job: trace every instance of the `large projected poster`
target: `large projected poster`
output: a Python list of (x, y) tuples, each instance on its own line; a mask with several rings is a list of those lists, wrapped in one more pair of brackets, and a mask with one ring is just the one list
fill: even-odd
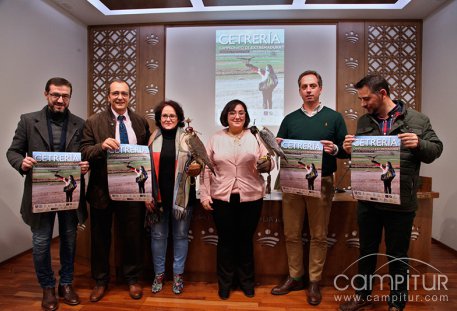
[(216, 30), (215, 73), (215, 122), (219, 122), (220, 113), (227, 102), (236, 98), (246, 103), (251, 118), (258, 125), (279, 125), (284, 116), (284, 29), (234, 29), (230, 30)]

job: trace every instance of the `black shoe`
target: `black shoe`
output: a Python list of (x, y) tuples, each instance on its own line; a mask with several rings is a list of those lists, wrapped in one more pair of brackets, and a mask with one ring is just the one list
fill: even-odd
[(372, 308), (373, 307), (372, 302), (365, 300), (359, 296), (355, 299), (353, 299), (340, 305), (338, 310), (341, 311), (357, 311), (368, 310)]
[(289, 276), (288, 276), (287, 280), (282, 284), (275, 287), (271, 290), (271, 294), (276, 295), (282, 295), (287, 294), (291, 291), (296, 291), (301, 290), (305, 288), (304, 282), (302, 280), (298, 280), (298, 281)]
[(229, 298), (230, 294), (230, 290), (228, 289), (219, 289), (218, 292), (219, 297), (223, 300), (227, 300)]
[(248, 288), (246, 289), (242, 289), (243, 292), (245, 296), (249, 298), (253, 298), (255, 296), (255, 292), (254, 288)]

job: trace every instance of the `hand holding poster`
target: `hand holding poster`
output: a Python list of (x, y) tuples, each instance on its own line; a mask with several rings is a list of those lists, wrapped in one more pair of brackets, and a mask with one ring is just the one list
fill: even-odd
[(119, 150), (111, 151), (108, 152), (107, 166), (108, 174), (108, 184), (110, 196), (112, 200), (123, 201), (152, 201), (152, 194), (151, 179), (148, 177), (151, 176), (151, 166), (149, 148), (143, 145), (139, 145), (121, 144)]
[(357, 136), (352, 146), (351, 179), (351, 184), (354, 198), (361, 200), (372, 201), (395, 204), (400, 204), (400, 139), (396, 136)]
[(280, 182), (282, 192), (300, 194), (315, 197), (321, 197), (321, 174), (322, 162), (323, 146), (319, 141), (297, 140), (284, 139), (281, 143), (281, 146), (288, 160), (287, 162), (281, 158)]
[(81, 170), (79, 163), (81, 160), (81, 154), (78, 152), (33, 152), (32, 156), (37, 162), (32, 171), (32, 209), (33, 213), (68, 210), (77, 209), (79, 205), (80, 191), (80, 184)]

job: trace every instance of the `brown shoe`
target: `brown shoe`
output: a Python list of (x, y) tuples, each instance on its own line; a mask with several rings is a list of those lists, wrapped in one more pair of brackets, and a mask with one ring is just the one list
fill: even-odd
[(142, 286), (139, 283), (129, 284), (129, 293), (131, 298), (134, 299), (138, 299), (142, 298), (143, 292)]
[(368, 310), (373, 308), (372, 302), (371, 302), (361, 298), (362, 297), (358, 296), (355, 300), (354, 298), (350, 301), (344, 303), (339, 306), (339, 311), (355, 311)]
[(66, 304), (71, 305), (77, 305), (81, 302), (78, 295), (74, 290), (71, 284), (68, 285), (59, 285), (58, 288), (58, 293), (59, 297), (63, 298), (63, 302)]
[(57, 309), (58, 307), (58, 303), (57, 299), (55, 295), (55, 288), (53, 287), (51, 288), (43, 288), (42, 308), (46, 311), (52, 311)]
[(305, 286), (302, 280), (295, 280), (289, 276), (288, 276), (287, 280), (281, 285), (279, 285), (275, 287), (271, 290), (271, 294), (276, 295), (282, 295), (287, 294), (291, 291), (296, 291), (301, 290), (305, 288)]
[(107, 285), (96, 285), (93, 289), (90, 295), (90, 301), (93, 302), (97, 302), (103, 298), (107, 289)]
[(308, 295), (307, 300), (308, 304), (313, 305), (318, 305), (321, 303), (322, 297), (320, 291), (318, 282), (315, 282), (311, 281), (308, 288)]

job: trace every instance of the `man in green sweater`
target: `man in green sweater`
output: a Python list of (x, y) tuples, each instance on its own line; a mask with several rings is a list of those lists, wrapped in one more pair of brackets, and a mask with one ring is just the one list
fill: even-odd
[(271, 293), (275, 295), (283, 295), (295, 290), (305, 289), (304, 274), (302, 232), (305, 213), (307, 212), (311, 238), (309, 254), (309, 281), (307, 302), (312, 305), (318, 305), (322, 299), (319, 286), (326, 257), (327, 247), (327, 230), (334, 191), (333, 182), (333, 174), (336, 170), (336, 157), (343, 158), (347, 156), (342, 146), (347, 131), (345, 123), (341, 114), (321, 104), (319, 99), (322, 91), (322, 78), (316, 71), (305, 71), (298, 77), (299, 93), (303, 101), (302, 106), (297, 110), (287, 115), (282, 122), (277, 137), (278, 143), (283, 139), (309, 140), (320, 141), (323, 145), (324, 152), (322, 162), (321, 198), (287, 193), (283, 193), (282, 213), (284, 225), (284, 231), (289, 270), (289, 275), (284, 283), (273, 288)]

